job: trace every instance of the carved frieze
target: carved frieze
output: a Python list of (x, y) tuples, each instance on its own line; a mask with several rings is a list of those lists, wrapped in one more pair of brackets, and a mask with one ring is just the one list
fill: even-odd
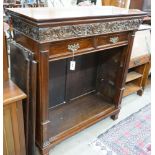
[(38, 27), (30, 24), (18, 18), (13, 17), (13, 25), (14, 29), (19, 31), (29, 37), (36, 41), (41, 43), (46, 42), (51, 42), (68, 39), (83, 37), (92, 36), (98, 35), (111, 33), (120, 32), (138, 29), (138, 28), (142, 21), (142, 19), (135, 19), (125, 20), (113, 21), (94, 23), (81, 24), (73, 25), (66, 25), (51, 27)]

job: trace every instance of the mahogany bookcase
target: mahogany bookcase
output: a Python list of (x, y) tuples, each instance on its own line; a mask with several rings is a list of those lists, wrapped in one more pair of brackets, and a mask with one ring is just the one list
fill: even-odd
[[(14, 30), (14, 41), (11, 46), (11, 53), (12, 78), (18, 83), (22, 77), (22, 72), (26, 71), (22, 65), (25, 61), (20, 57), (18, 58), (19, 53), (26, 53), (32, 56), (27, 56), (25, 60), (34, 61), (37, 63), (37, 71), (36, 80), (31, 80), (30, 78), (31, 83), (37, 81), (36, 88), (36, 122), (31, 121), (31, 123), (36, 123), (36, 129), (34, 133), (35, 137), (35, 141), (34, 141), (39, 148), (41, 154), (45, 155), (49, 154), (49, 150), (54, 146), (63, 140), (99, 121), (109, 116), (116, 120), (121, 108), (121, 104), (130, 57), (135, 32), (138, 28), (146, 14), (144, 12), (133, 10), (127, 10), (115, 7), (74, 7), (72, 8), (63, 8), (59, 9), (45, 8), (38, 8), (8, 9), (8, 13), (11, 17)], [(70, 63), (73, 59), (76, 64), (74, 70), (70, 70)], [(19, 76), (15, 76), (17, 72)], [(32, 96), (30, 93), (30, 99)], [(31, 67), (31, 62), (29, 66)]]

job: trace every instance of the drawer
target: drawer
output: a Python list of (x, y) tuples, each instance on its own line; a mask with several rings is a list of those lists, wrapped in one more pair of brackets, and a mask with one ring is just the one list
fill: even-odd
[(100, 36), (98, 36), (97, 39), (97, 47), (99, 48), (103, 46), (114, 45), (126, 42), (128, 41), (128, 33), (121, 33), (117, 34), (109, 35), (104, 36), (106, 35)]
[(84, 38), (80, 39), (77, 39), (64, 41), (53, 43), (51, 44), (50, 49), (50, 56), (54, 57), (56, 56), (63, 55), (67, 55), (72, 54), (73, 50), (76, 53), (83, 52), (87, 51), (92, 50), (94, 49), (94, 45), (93, 38)]
[(146, 63), (150, 62), (150, 55), (148, 54), (146, 55), (145, 55), (135, 58), (131, 59), (129, 64), (129, 68), (132, 68)]

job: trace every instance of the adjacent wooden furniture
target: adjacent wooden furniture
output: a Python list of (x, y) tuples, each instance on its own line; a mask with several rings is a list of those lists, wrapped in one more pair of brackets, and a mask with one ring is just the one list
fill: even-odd
[(36, 86), (37, 78), (36, 80), (37, 68), (37, 62), (33, 60), (34, 58), (34, 54), (30, 51), (26, 49), (25, 49), (17, 44), (14, 47), (14, 43), (11, 43), (10, 46), (11, 51), (10, 54), (10, 58), (11, 64), (10, 68), (11, 72), (11, 78), (18, 86), (21, 89), (27, 94), (27, 98), (23, 101), (24, 124), (25, 128), (25, 135), (27, 155), (34, 155), (35, 153), (35, 132), (36, 124), (35, 126), (36, 118), (36, 92), (37, 84)]
[(138, 9), (144, 11), (148, 13), (148, 16), (151, 16), (151, 0), (140, 0), (134, 1), (136, 0), (131, 0), (130, 3), (130, 9)]
[(7, 45), (5, 33), (3, 33), (3, 155), (26, 155), (25, 142), (24, 124), (23, 117), (23, 111), (22, 100), (26, 98), (26, 96), (10, 79), (9, 81), (8, 70), (9, 65), (8, 62), (8, 58)]
[(123, 96), (126, 96), (131, 94), (137, 92), (137, 94), (141, 96), (143, 93), (144, 88), (145, 88), (149, 73), (150, 69), (150, 55), (146, 54), (148, 55), (144, 55), (133, 59), (131, 59), (129, 66), (128, 74), (127, 74), (125, 90)]
[(144, 0), (140, 0), (136, 1), (134, 0), (130, 0), (130, 9), (137, 9), (142, 10), (143, 6)]
[(125, 8), (127, 5), (128, 0), (102, 0), (102, 5), (111, 6), (115, 6)]
[(11, 81), (5, 81), (3, 84), (3, 151), (4, 151), (3, 155), (26, 155), (25, 144), (24, 126), (23, 121), (23, 114), (22, 103), (22, 99), (26, 98), (26, 95)]
[[(128, 10), (111, 7), (74, 7), (69, 9), (63, 8), (59, 9), (43, 8), (8, 9), (8, 12), (12, 18), (12, 21), (14, 29), (15, 42), (12, 43), (11, 50), (12, 56), (16, 55), (16, 61), (11, 61), (12, 71), (13, 72), (18, 68), (17, 65), (22, 66), (23, 63), (18, 56), (19, 51), (28, 51), (34, 54), (33, 59), (38, 62), (37, 70), (37, 74), (36, 123), (36, 143), (40, 150), (40, 154), (47, 155), (50, 149), (56, 144), (104, 118), (110, 116), (114, 119), (117, 119), (119, 112), (126, 79), (134, 35), (135, 30), (137, 30), (145, 14), (145, 13), (134, 10)], [(70, 63), (73, 59), (76, 63), (75, 70), (70, 70)], [(16, 82), (20, 80), (21, 84), (25, 83), (21, 81), (21, 76), (11, 76)], [(19, 67), (21, 72), (26, 71), (23, 67)], [(30, 60), (28, 56), (26, 60)]]
[(8, 70), (8, 62), (7, 45), (6, 40), (5, 33), (3, 33), (3, 78), (3, 155), (26, 155), (25, 145), (25, 141), (23, 116), (22, 101), (26, 96), (10, 79), (9, 81)]
[(129, 65), (128, 73), (127, 76), (125, 89), (124, 94), (124, 96), (130, 95), (129, 94), (137, 92), (137, 94), (141, 96), (145, 87), (147, 79), (149, 74), (151, 61), (151, 47), (150, 49), (151, 35), (150, 31), (151, 27), (148, 25), (144, 25), (142, 24), (139, 28), (139, 29), (135, 34), (131, 57)]

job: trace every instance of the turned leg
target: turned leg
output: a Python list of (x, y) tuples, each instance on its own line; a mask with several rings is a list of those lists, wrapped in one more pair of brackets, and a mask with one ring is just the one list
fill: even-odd
[(143, 94), (143, 89), (137, 91), (137, 95), (142, 96)]
[(117, 113), (113, 115), (112, 114), (111, 119), (115, 120), (119, 118), (118, 117), (119, 113)]

